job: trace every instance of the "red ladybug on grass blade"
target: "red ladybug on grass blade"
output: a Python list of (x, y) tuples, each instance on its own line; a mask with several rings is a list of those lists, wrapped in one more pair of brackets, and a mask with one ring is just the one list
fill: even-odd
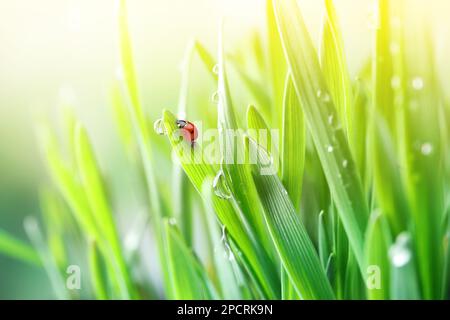
[(181, 129), (181, 132), (185, 140), (194, 143), (198, 136), (198, 131), (194, 124), (188, 121), (184, 120), (177, 120), (176, 123), (179, 129)]

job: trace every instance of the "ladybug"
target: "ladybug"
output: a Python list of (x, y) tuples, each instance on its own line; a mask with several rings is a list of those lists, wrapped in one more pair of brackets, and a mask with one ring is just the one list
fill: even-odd
[(198, 131), (195, 125), (192, 123), (188, 121), (184, 120), (177, 120), (176, 123), (178, 128), (181, 129), (181, 132), (185, 140), (190, 142), (193, 144), (197, 138), (198, 136)]

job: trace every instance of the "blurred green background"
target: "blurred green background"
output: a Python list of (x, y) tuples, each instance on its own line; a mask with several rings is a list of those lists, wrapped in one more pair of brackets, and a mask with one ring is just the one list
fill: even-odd
[[(72, 105), (91, 133), (97, 150), (104, 155), (101, 163), (106, 172), (121, 164), (115, 157), (122, 152), (113, 128), (108, 96), (108, 90), (116, 74), (118, 57), (115, 2), (110, 0), (50, 0), (34, 1), (18, 0), (12, 1), (0, 0), (0, 227), (24, 239), (23, 218), (28, 215), (36, 215), (39, 211), (37, 188), (47, 179), (36, 136), (36, 125), (40, 120), (49, 118), (56, 123), (60, 120), (62, 105)], [(218, 23), (223, 15), (226, 22), (227, 45), (231, 47), (245, 41), (254, 29), (264, 32), (264, 1), (256, 0), (150, 0), (128, 0), (130, 25), (142, 99), (151, 119), (155, 120), (162, 108), (174, 108), (178, 97), (179, 67), (185, 47), (193, 37), (200, 39), (211, 49), (215, 48)], [(350, 69), (354, 71), (359, 68), (370, 51), (372, 41), (367, 31), (370, 26), (371, 0), (336, 0), (336, 5), (343, 30), (347, 52), (351, 52)], [(0, 298), (53, 298), (47, 277), (43, 271), (0, 256)], [(450, 8), (448, 0), (429, 1), (429, 10), (435, 24), (435, 36), (441, 76), (447, 78), (450, 73), (448, 34), (450, 27), (446, 14)], [(319, 38), (323, 3), (313, 0), (299, 1), (313, 37)], [(202, 86), (194, 82), (194, 91)]]

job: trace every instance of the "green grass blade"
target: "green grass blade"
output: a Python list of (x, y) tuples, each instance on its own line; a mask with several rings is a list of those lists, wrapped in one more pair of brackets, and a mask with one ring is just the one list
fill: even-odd
[(369, 181), (369, 170), (367, 160), (368, 133), (368, 123), (370, 107), (370, 100), (368, 96), (367, 90), (362, 80), (356, 83), (353, 103), (352, 120), (352, 128), (349, 132), (349, 141), (352, 153), (354, 157), (363, 185), (364, 189), (367, 190)]
[[(189, 185), (189, 181), (182, 169), (181, 165), (177, 164), (174, 164), (173, 171), (173, 201), (174, 205), (173, 210), (173, 216), (176, 217), (180, 224), (180, 228), (188, 246), (191, 246), (193, 238), (192, 231), (193, 231), (192, 224), (193, 216), (191, 208), (191, 198)], [(187, 115), (187, 107), (188, 101), (190, 69), (194, 50), (194, 44), (189, 44), (186, 50), (181, 69), (181, 84), (178, 102), (178, 116), (182, 119), (186, 119)]]
[(76, 155), (78, 167), (82, 181), (83, 186), (88, 200), (89, 206), (101, 234), (110, 246), (114, 258), (117, 265), (118, 271), (122, 278), (126, 287), (126, 292), (130, 297), (135, 298), (137, 294), (135, 289), (125, 261), (114, 219), (105, 193), (105, 189), (93, 151), (86, 130), (78, 124), (75, 134)]
[(41, 266), (42, 264), (38, 254), (33, 247), (22, 241), (16, 238), (3, 230), (0, 230), (0, 253), (10, 257), (30, 264), (36, 266)]
[[(278, 278), (272, 260), (262, 246), (257, 240), (253, 232), (244, 221), (242, 214), (231, 199), (223, 199), (217, 196), (213, 200), (214, 209), (220, 221), (226, 228), (232, 239), (237, 243), (252, 267), (255, 274), (255, 278), (259, 281), (263, 288), (267, 298), (274, 298), (279, 297), (278, 290)], [(204, 182), (216, 176), (219, 168), (210, 164), (203, 157), (203, 152), (200, 145), (196, 144), (192, 147), (190, 143), (182, 140), (177, 132), (176, 119), (172, 113), (165, 111), (163, 118), (168, 138), (179, 159), (185, 172), (195, 189), (200, 193)]]
[[(364, 235), (368, 218), (368, 210), (362, 190), (361, 184), (346, 138), (339, 121), (323, 75), (320, 70), (319, 62), (299, 9), (295, 0), (273, 0), (279, 31), (282, 39), (285, 55), (291, 70), (294, 85), (304, 110), (306, 120), (309, 128), (335, 203), (362, 273), (364, 273)], [(330, 124), (329, 119), (337, 120)]]
[[(272, 239), (282, 262), (293, 284), (302, 299), (333, 299), (334, 295), (316, 251), (287, 194), (286, 190), (279, 179), (276, 175), (261, 175), (261, 166), (255, 164), (252, 168), (253, 177), (264, 207), (264, 216)], [(249, 152), (256, 152), (263, 163), (267, 163), (269, 158), (262, 148), (258, 146), (252, 141), (248, 139), (249, 147)]]
[[(186, 244), (176, 227), (168, 221), (165, 221), (165, 226), (167, 237), (167, 247), (168, 265), (173, 287), (173, 299), (180, 300), (189, 300), (212, 299), (216, 298), (216, 294), (213, 289), (206, 275), (206, 272)], [(184, 266), (181, 268), (178, 266)]]
[(42, 141), (46, 158), (50, 173), (55, 183), (71, 210), (75, 219), (88, 236), (97, 239), (99, 238), (96, 224), (91, 212), (86, 196), (77, 176), (74, 171), (61, 156), (57, 146), (55, 134), (47, 130), (46, 130), (42, 136)]
[(140, 101), (136, 75), (134, 67), (132, 46), (128, 28), (127, 14), (125, 0), (120, 0), (120, 4), (118, 17), (119, 33), (119, 41), (121, 61), (121, 66), (124, 78), (123, 83), (127, 100), (127, 104), (129, 115), (141, 158), (145, 174), (152, 218), (154, 221), (154, 229), (160, 262), (162, 267), (162, 271), (167, 294), (171, 295), (170, 277), (166, 270), (166, 258), (164, 244), (164, 233), (162, 223), (163, 211), (160, 196), (154, 170), (154, 157), (150, 143), (151, 139), (149, 125)]
[[(242, 299), (243, 297), (241, 285), (243, 285), (237, 275), (233, 267), (234, 260), (232, 258), (234, 256), (229, 245), (225, 242), (224, 235), (221, 235), (219, 225), (214, 211), (213, 196), (211, 185), (212, 185), (212, 180), (207, 180), (203, 183), (202, 192), (202, 196), (206, 210), (206, 219), (208, 230), (211, 236), (211, 244), (214, 248), (213, 253), (214, 265), (217, 271), (217, 276), (219, 280), (223, 300), (224, 299)], [(237, 268), (235, 264), (234, 267)]]
[[(281, 114), (281, 110), (283, 103), (283, 95), (287, 70), (287, 66), (283, 51), (281, 40), (277, 31), (276, 20), (271, 0), (266, 0), (266, 12), (268, 41), (269, 68), (272, 86), (272, 107), (275, 117), (279, 114)], [(281, 119), (280, 119), (275, 123), (280, 123)]]
[[(322, 32), (321, 51), (320, 53), (322, 70), (332, 98), (334, 102), (340, 118), (341, 123), (343, 123), (347, 133), (353, 130), (350, 126), (353, 122), (352, 108), (353, 99), (352, 94), (352, 87), (348, 70), (342, 37), (338, 24), (338, 20), (332, 0), (325, 0), (326, 13)], [(332, 122), (334, 119), (330, 119)]]
[(47, 246), (45, 240), (38, 223), (37, 219), (31, 216), (25, 218), (24, 223), (24, 227), (26, 232), (36, 251), (39, 255), (41, 261), (50, 280), (50, 282), (57, 298), (61, 300), (65, 300), (69, 299), (69, 294), (64, 281), (56, 263)]
[(256, 140), (267, 150), (271, 152), (272, 144), (272, 139), (270, 129), (263, 117), (256, 108), (252, 105), (250, 105), (247, 110), (247, 126), (249, 130), (248, 132), (251, 137)]
[(118, 132), (120, 138), (128, 153), (131, 153), (133, 145), (133, 129), (131, 125), (131, 120), (129, 116), (128, 110), (121, 93), (120, 85), (116, 82), (111, 89), (110, 98), (113, 111), (114, 122), (115, 122)]
[[(132, 123), (132, 126), (136, 136), (143, 163), (149, 190), (149, 196), (153, 215), (156, 222), (156, 232), (159, 233), (162, 214), (160, 201), (157, 191), (157, 185), (155, 176), (152, 165), (153, 161), (153, 155), (149, 146), (150, 138), (150, 130), (140, 101), (136, 76), (134, 68), (133, 55), (130, 36), (128, 30), (127, 13), (125, 4), (126, 0), (120, 0), (119, 15), (119, 31), (120, 49), (122, 65), (121, 65), (124, 78), (125, 92), (129, 102), (127, 105)], [(156, 237), (159, 239), (162, 237)]]
[(40, 191), (40, 205), (46, 226), (47, 239), (46, 239), (51, 252), (58, 266), (61, 270), (67, 266), (67, 254), (65, 246), (65, 241), (63, 241), (65, 232), (64, 227), (69, 217), (66, 214), (66, 209), (62, 200), (57, 193), (49, 189), (44, 189)]
[(231, 93), (229, 88), (223, 43), (223, 33), (221, 28), (219, 33), (218, 64), (218, 92), (219, 96), (218, 107), (218, 121), (219, 137), (223, 143), (220, 143), (222, 159), (222, 168), (226, 180), (229, 187), (248, 223), (249, 228), (254, 229), (258, 240), (262, 242), (264, 247), (271, 248), (266, 236), (266, 230), (262, 216), (262, 210), (248, 164), (238, 158), (246, 153), (243, 141), (243, 130), (239, 127), (236, 114), (232, 102)]
[(212, 55), (206, 48), (205, 46), (198, 41), (195, 41), (195, 46), (194, 44), (195, 49), (199, 56), (201, 60), (209, 72), (209, 73), (216, 81), (218, 76), (216, 71), (217, 71), (216, 61)]
[(282, 182), (287, 191), (297, 213), (300, 209), (300, 201), (302, 192), (303, 176), (303, 172), (305, 164), (305, 138), (306, 134), (303, 113), (290, 75), (286, 82), (283, 106), (283, 124), (281, 165), (282, 167)]
[(379, 268), (374, 270), (379, 271), (381, 278), (379, 287), (376, 286), (372, 287), (367, 285), (367, 295), (370, 300), (388, 300), (390, 295), (390, 281), (389, 277), (390, 271), (390, 263), (388, 253), (389, 247), (392, 245), (388, 239), (390, 233), (386, 226), (383, 216), (379, 212), (374, 212), (369, 222), (366, 237), (366, 244), (367, 264), (368, 268), (372, 267)]
[(441, 98), (436, 74), (433, 48), (429, 27), (429, 22), (425, 20), (420, 1), (410, 1), (403, 3), (403, 9), (408, 17), (416, 17), (413, 22), (406, 25), (404, 19), (400, 19), (400, 25), (404, 25), (403, 30), (405, 34), (404, 65), (401, 81), (401, 89), (404, 93), (404, 102), (401, 108), (404, 116), (402, 126), (403, 130), (401, 148), (405, 178), (405, 185), (410, 206), (413, 225), (413, 234), (414, 250), (418, 256), (417, 271), (419, 275), (421, 292), (424, 299), (438, 299), (442, 293), (442, 275), (443, 251), (436, 248), (441, 248), (444, 235), (442, 227), (442, 222), (445, 212), (445, 176), (444, 165), (445, 151), (441, 135)]
[(389, 252), (391, 263), (391, 288), (390, 293), (391, 299), (398, 300), (416, 300), (421, 298), (414, 261), (411, 243), (411, 237), (406, 233), (402, 233), (397, 238), (396, 242), (390, 248)]
[(324, 212), (323, 211), (319, 214), (318, 233), (318, 240), (319, 256), (323, 269), (326, 270), (331, 252), (330, 248), (329, 247), (329, 243), (326, 229), (324, 216)]
[[(376, 203), (387, 217), (393, 232), (396, 235), (405, 230), (409, 211), (400, 173), (398, 169), (398, 161), (395, 152), (395, 148), (388, 134), (389, 130), (383, 119), (375, 114), (374, 117), (374, 131), (369, 140), (372, 147), (372, 161), (374, 187), (376, 198)], [(390, 184), (385, 182), (390, 180)]]
[(108, 291), (107, 280), (103, 264), (101, 252), (98, 247), (94, 240), (90, 242), (89, 249), (89, 257), (90, 277), (92, 285), (97, 300), (104, 300), (108, 299)]

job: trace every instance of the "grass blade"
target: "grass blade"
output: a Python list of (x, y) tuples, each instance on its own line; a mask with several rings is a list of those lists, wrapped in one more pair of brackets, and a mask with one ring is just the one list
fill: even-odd
[(387, 229), (382, 215), (378, 212), (374, 212), (369, 222), (366, 239), (367, 264), (368, 268), (372, 267), (379, 268), (374, 271), (379, 271), (381, 278), (379, 287), (376, 286), (372, 287), (367, 285), (367, 295), (370, 300), (388, 300), (390, 295), (390, 281), (389, 277), (390, 271), (390, 263), (388, 253), (389, 248), (392, 243), (388, 242), (387, 238), (390, 233)]
[[(210, 233), (212, 242), (214, 259), (214, 265), (217, 271), (217, 276), (219, 279), (223, 299), (242, 299), (243, 297), (241, 285), (242, 280), (239, 279), (234, 268), (238, 268), (233, 259), (234, 255), (229, 246), (224, 238), (224, 234), (220, 235), (219, 225), (213, 208), (213, 195), (211, 187), (212, 183), (212, 180), (207, 180), (203, 183), (202, 192), (202, 197), (204, 200), (204, 204), (206, 208), (206, 217), (209, 234)], [(221, 231), (225, 234), (225, 229)]]
[(5, 255), (22, 261), (30, 264), (36, 266), (42, 266), (41, 261), (38, 254), (31, 246), (9, 234), (3, 230), (0, 230), (0, 252)]
[(87, 133), (84, 128), (78, 125), (75, 134), (75, 139), (77, 163), (89, 206), (100, 232), (100, 235), (106, 240), (110, 247), (114, 258), (117, 265), (118, 271), (123, 280), (126, 287), (124, 293), (129, 294), (132, 299), (136, 297), (137, 293), (132, 282), (124, 257), (114, 219), (106, 197), (104, 186), (99, 171)]
[(100, 300), (104, 300), (108, 299), (108, 293), (107, 280), (103, 264), (101, 253), (95, 241), (91, 241), (89, 248), (89, 262), (91, 281), (96, 297), (96, 299)]
[[(253, 230), (249, 229), (241, 213), (234, 202), (234, 199), (223, 199), (217, 196), (213, 200), (214, 209), (221, 223), (225, 226), (231, 237), (239, 246), (252, 268), (256, 278), (264, 289), (267, 298), (274, 298), (279, 297), (278, 288), (279, 279), (277, 277), (276, 270), (270, 257), (264, 249), (261, 243), (257, 241)], [(177, 132), (176, 119), (172, 113), (165, 111), (163, 116), (166, 132), (170, 142), (178, 157), (185, 172), (195, 189), (200, 193), (204, 182), (215, 177), (219, 169), (212, 165), (203, 158), (203, 152), (200, 145), (196, 144), (192, 145), (188, 142), (182, 140)]]
[[(261, 167), (255, 164), (252, 168), (253, 177), (265, 210), (264, 216), (272, 239), (282, 262), (294, 286), (302, 299), (333, 299), (334, 295), (316, 251), (290, 200), (284, 187), (276, 175), (262, 175), (260, 171)], [(267, 163), (268, 159), (268, 155), (258, 146), (248, 139), (249, 147), (256, 151), (249, 150), (249, 152), (256, 152), (263, 163)]]
[(44, 238), (36, 218), (30, 216), (24, 219), (24, 227), (27, 234), (36, 250), (39, 255), (41, 261), (49, 278), (53, 289), (57, 298), (61, 300), (66, 300), (70, 298), (64, 281), (56, 263), (47, 246), (46, 245)]
[(406, 233), (402, 233), (397, 238), (395, 244), (391, 246), (389, 252), (391, 263), (391, 299), (398, 300), (416, 300), (421, 298), (417, 278), (416, 269), (414, 263), (413, 254), (411, 246), (411, 237)]
[(305, 129), (303, 113), (299, 100), (290, 76), (287, 77), (283, 106), (283, 123), (282, 146), (282, 158), (281, 162), (282, 170), (282, 182), (287, 191), (296, 211), (299, 212), (300, 208), (300, 201), (302, 192), (303, 176), (303, 172), (305, 164)]
[[(173, 294), (173, 298), (177, 300), (188, 300), (211, 299), (216, 298), (216, 295), (206, 275), (207, 274), (193, 254), (193, 253), (186, 245), (177, 228), (168, 221), (165, 221), (165, 226), (167, 237), (167, 251), (169, 272), (172, 276)], [(179, 268), (176, 266), (183, 266), (183, 268)]]
[(350, 126), (353, 122), (352, 107), (353, 100), (352, 93), (352, 87), (348, 70), (343, 43), (342, 36), (338, 24), (338, 20), (332, 0), (325, 0), (326, 13), (322, 33), (321, 50), (320, 54), (321, 58), (321, 65), (324, 76), (332, 98), (338, 112), (341, 123), (343, 123), (346, 131), (349, 135), (352, 130)]
[[(319, 62), (299, 9), (295, 0), (273, 0), (279, 32), (283, 43), (285, 55), (292, 73), (293, 83), (304, 110), (305, 116), (330, 189), (339, 214), (349, 239), (351, 247), (359, 264), (362, 274), (364, 271), (364, 234), (368, 218), (368, 210), (354, 162), (342, 128), (339, 123), (335, 108), (328, 92), (326, 81), (320, 70)], [(336, 119), (330, 126), (329, 118)]]

